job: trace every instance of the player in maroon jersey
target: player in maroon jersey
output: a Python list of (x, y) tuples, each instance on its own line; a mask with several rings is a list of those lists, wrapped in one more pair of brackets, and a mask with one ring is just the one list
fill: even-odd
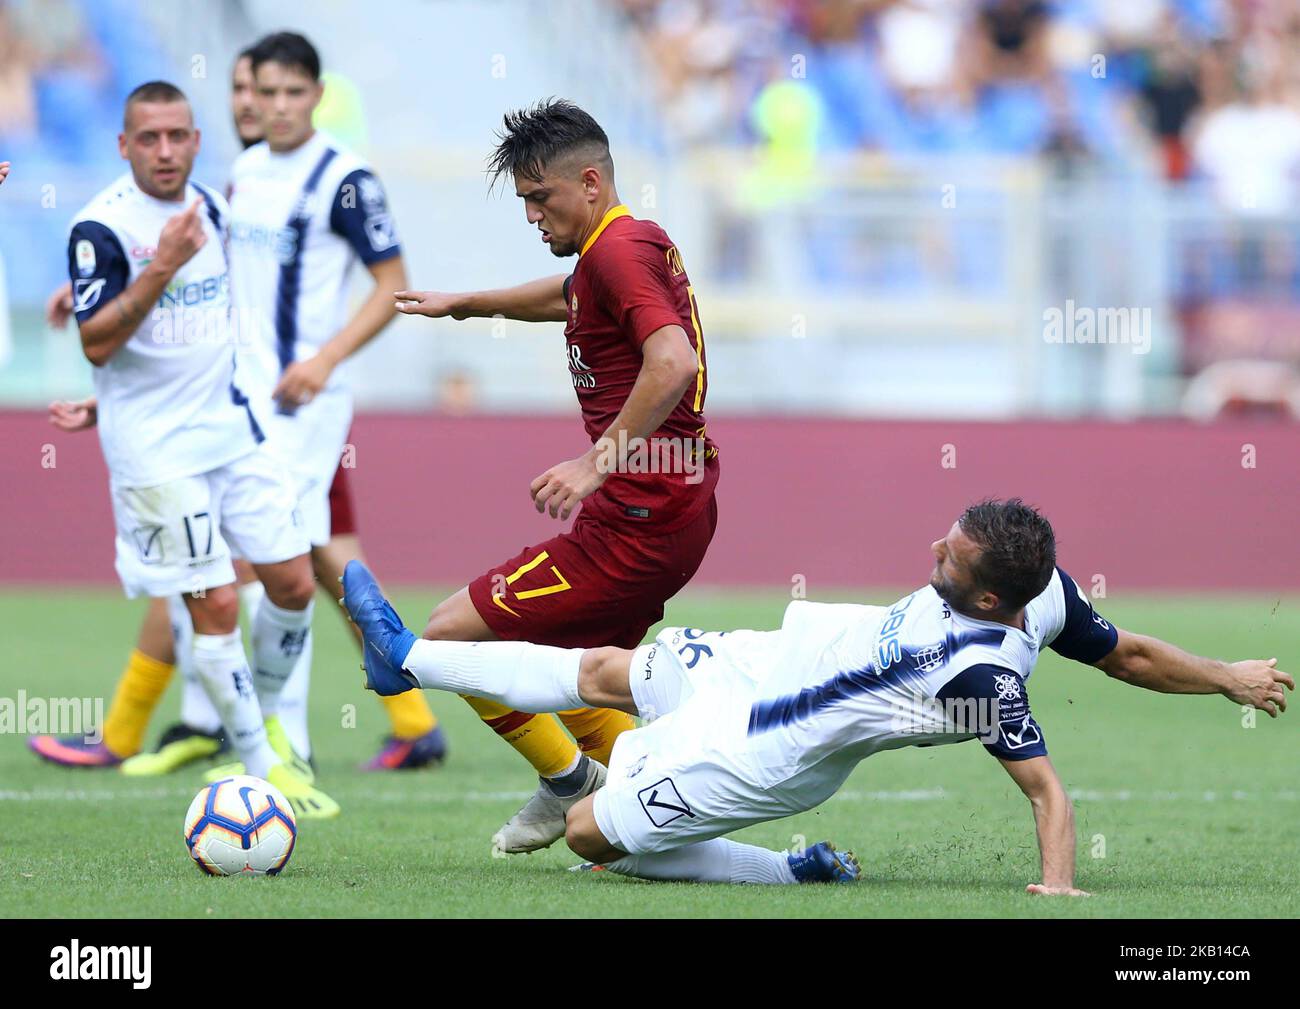
[[(460, 294), (396, 291), (399, 311), (437, 318), (493, 317), (566, 323), (566, 358), (591, 447), (577, 457), (554, 465), (533, 479), (530, 490), (536, 509), (564, 521), (583, 503), (572, 528), (493, 567), (435, 608), (424, 633), (426, 639), (462, 640), (518, 639), (564, 647), (635, 646), (663, 615), (663, 606), (696, 572), (716, 528), (717, 450), (705, 433), (706, 357), (695, 297), (678, 250), (658, 224), (634, 218), (618, 198), (607, 136), (591, 116), (567, 101), (554, 100), (508, 114), (489, 168), (494, 180), (511, 176), (530, 222), (556, 257), (579, 256), (575, 271), (500, 290)], [(600, 786), (614, 738), (632, 722), (619, 712), (561, 712), (584, 751), (571, 747), (557, 768), (553, 750), (538, 741), (559, 728), (550, 717), (518, 713), (481, 699), (467, 698), (483, 718), (534, 763), (542, 780), (537, 794), (493, 839), (502, 851), (530, 851), (563, 837), (566, 809)]]

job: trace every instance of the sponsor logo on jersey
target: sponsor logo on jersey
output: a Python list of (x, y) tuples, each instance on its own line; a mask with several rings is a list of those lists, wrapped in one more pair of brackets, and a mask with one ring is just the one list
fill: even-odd
[(244, 221), (231, 221), (230, 233), (230, 242), (271, 252), (279, 263), (286, 265), (292, 262), (296, 256), (298, 238), (294, 229), (287, 227), (269, 227)]
[(1041, 742), (1042, 738), (1037, 726), (1028, 714), (1021, 717), (1001, 720), (1000, 725), (1005, 745), (1010, 749), (1019, 749), (1034, 745)]
[(372, 176), (362, 176), (359, 180), (359, 191), (363, 204), (373, 208), (382, 208), (384, 204), (384, 192), (378, 180)]
[(651, 680), (654, 660), (657, 652), (657, 646), (651, 646), (646, 656), (644, 671), (644, 680)]
[(644, 768), (648, 758), (644, 755), (628, 768), (627, 776), (629, 779), (638, 775)]
[(216, 299), (228, 294), (230, 287), (228, 273), (182, 284), (173, 283), (167, 287), (159, 298), (158, 307), (162, 309), (196, 305)]
[(74, 311), (78, 313), (92, 309), (98, 302), (106, 283), (106, 278), (98, 278), (90, 280), (79, 279), (74, 284)]
[(96, 266), (96, 256), (93, 243), (87, 239), (79, 239), (75, 246), (75, 259), (79, 275), (84, 278), (92, 275)]
[(1014, 675), (1008, 674), (1001, 674), (995, 677), (994, 684), (1000, 699), (1005, 700), (1019, 699), (1021, 695), (1020, 683)]
[(915, 657), (918, 671), (928, 673), (942, 666), (945, 660), (945, 648), (943, 642), (923, 647), (917, 651)]
[(397, 238), (394, 224), (390, 215), (386, 212), (379, 212), (366, 217), (364, 223), (365, 232), (372, 249), (378, 252), (388, 249), (397, 244)]
[(581, 358), (581, 347), (575, 343), (568, 346), (568, 365), (571, 375), (572, 384), (575, 389), (593, 389), (597, 387), (596, 379), (591, 370)]

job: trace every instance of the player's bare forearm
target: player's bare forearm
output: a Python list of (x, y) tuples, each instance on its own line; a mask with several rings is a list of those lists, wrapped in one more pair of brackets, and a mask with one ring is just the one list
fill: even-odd
[(567, 275), (561, 274), (502, 289), (456, 293), (402, 290), (395, 291), (396, 310), (404, 314), (456, 319), (500, 317), (527, 322), (567, 321), (567, 310), (564, 297), (564, 282)]
[(397, 313), (389, 292), (406, 286), (407, 277), (402, 256), (396, 256), (371, 265), (368, 269), (375, 282), (368, 296), (345, 326), (320, 349), (333, 366), (345, 360), (368, 343), (384, 329)]
[(1042, 886), (1073, 888), (1076, 851), (1075, 824), (1071, 801), (1058, 780), (1045, 793), (1031, 798), (1041, 858)]
[(1230, 663), (1194, 655), (1158, 638), (1127, 632), (1120, 628), (1116, 648), (1095, 664), (1112, 677), (1133, 685), (1160, 692), (1175, 694), (1222, 694), (1237, 703), (1248, 704), (1266, 711), (1273, 716), (1286, 709), (1285, 689), (1294, 690), (1295, 682), (1291, 675), (1276, 668), (1276, 659), (1252, 660)]
[(680, 326), (670, 325), (653, 332), (642, 344), (643, 363), (634, 386), (618, 415), (594, 445), (583, 455), (552, 467), (531, 482), (530, 494), (539, 513), (548, 510), (553, 518), (567, 519), (577, 504), (596, 491), (611, 473), (620, 471), (625, 461), (623, 452), (636, 450), (632, 439), (647, 439), (664, 423), (698, 373), (695, 353)]
[(156, 305), (175, 272), (155, 260), (120, 294), (84, 323), (78, 325), (84, 354), (93, 365), (102, 366), (128, 341), (143, 321), (152, 306)]
[(1029, 886), (1029, 892), (1052, 895), (1082, 895), (1083, 891), (1074, 889), (1075, 851), (1075, 826), (1072, 804), (1048, 757), (1040, 756), (1022, 760), (998, 759), (1029, 800), (1033, 811), (1040, 853), (1041, 882)]
[(667, 326), (651, 334), (642, 345), (643, 361), (636, 381), (623, 407), (603, 435), (592, 448), (593, 456), (616, 451), (632, 444), (633, 439), (648, 439), (667, 419), (697, 376), (697, 359), (684, 331), (678, 326)]

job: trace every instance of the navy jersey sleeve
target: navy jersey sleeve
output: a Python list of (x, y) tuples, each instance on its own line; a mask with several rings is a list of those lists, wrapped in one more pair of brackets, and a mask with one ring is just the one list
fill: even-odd
[(1118, 641), (1118, 632), (1113, 626), (1094, 610), (1090, 602), (1067, 573), (1057, 568), (1064, 598), (1065, 619), (1063, 627), (1054, 640), (1048, 643), (1050, 648), (1067, 658), (1087, 664), (1094, 664), (1114, 650)]
[(1021, 760), (1048, 754), (1042, 732), (1030, 711), (1027, 690), (1021, 677), (1006, 667), (982, 663), (968, 667), (941, 688), (937, 696), (950, 720), (961, 728), (975, 733), (990, 754), (1004, 759)]
[(355, 169), (344, 178), (334, 198), (330, 216), (330, 229), (345, 239), (367, 266), (400, 255), (401, 251), (392, 217), (388, 207), (384, 190), (376, 177), (368, 169)]
[(68, 246), (68, 268), (73, 291), (74, 310), (79, 323), (85, 323), (101, 308), (122, 293), (128, 285), (129, 271), (128, 262), (120, 242), (112, 230), (99, 222), (82, 220), (73, 227)]

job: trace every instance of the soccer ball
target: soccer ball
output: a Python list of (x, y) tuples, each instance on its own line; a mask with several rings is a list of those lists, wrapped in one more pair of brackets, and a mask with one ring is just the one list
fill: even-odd
[(291, 806), (280, 791), (266, 781), (249, 775), (238, 775), (215, 782), (202, 789), (190, 804), (184, 823), (184, 836), (189, 853), (201, 870), (210, 875), (278, 875), (287, 864), (296, 842), (296, 822)]

